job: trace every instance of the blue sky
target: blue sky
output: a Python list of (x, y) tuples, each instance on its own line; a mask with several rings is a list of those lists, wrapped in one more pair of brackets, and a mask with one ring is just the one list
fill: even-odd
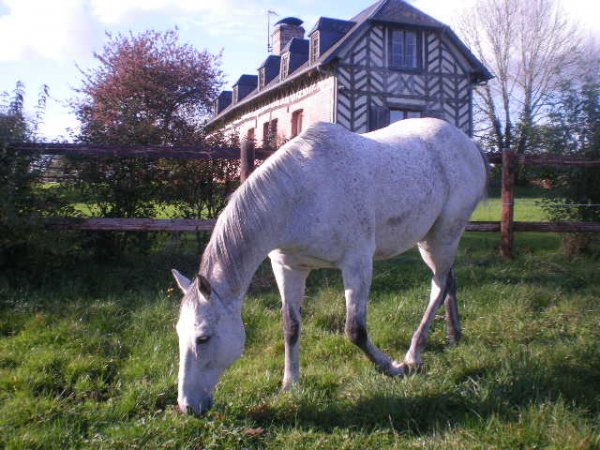
[[(267, 54), (267, 10), (274, 10), (281, 17), (294, 16), (304, 20), (304, 27), (309, 31), (320, 16), (348, 19), (372, 4), (375, 0), (220, 0), (0, 0), (0, 91), (12, 91), (18, 79), (25, 82), (29, 105), (35, 103), (39, 89), (44, 83), (50, 87), (50, 99), (41, 133), (49, 140), (68, 135), (66, 129), (78, 125), (66, 103), (74, 94), (73, 89), (81, 84), (81, 76), (76, 66), (86, 69), (94, 66), (93, 52), (101, 50), (106, 39), (105, 32), (117, 33), (140, 32), (148, 29), (165, 30), (177, 26), (182, 41), (214, 53), (223, 51), (222, 68), (229, 86), (243, 73), (254, 73)], [(410, 0), (414, 5), (442, 22), (452, 25), (457, 11), (473, 4), (477, 0)], [(569, 0), (566, 4), (572, 16), (595, 35), (600, 37), (600, 7), (592, 0)]]

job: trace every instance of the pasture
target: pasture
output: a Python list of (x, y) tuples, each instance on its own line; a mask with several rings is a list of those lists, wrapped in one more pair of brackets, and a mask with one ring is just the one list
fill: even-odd
[[(244, 356), (225, 374), (216, 391), (215, 407), (203, 418), (180, 415), (175, 410), (177, 391), (177, 340), (175, 331), (179, 294), (168, 270), (175, 266), (190, 274), (198, 267), (197, 255), (178, 248), (142, 259), (133, 257), (110, 263), (71, 264), (33, 278), (27, 273), (0, 274), (0, 447), (9, 449), (64, 448), (310, 449), (463, 448), (570, 448), (591, 449), (600, 447), (600, 288), (597, 257), (584, 256), (568, 261), (560, 252), (556, 234), (517, 234), (517, 259), (506, 263), (497, 258), (497, 234), (468, 233), (463, 239), (456, 270), (464, 336), (458, 347), (446, 348), (442, 316), (434, 325), (427, 350), (423, 353), (425, 373), (394, 380), (378, 374), (361, 352), (343, 337), (344, 305), (340, 274), (325, 270), (310, 274), (304, 311), (301, 386), (289, 393), (280, 393), (283, 358), (280, 304), (268, 265), (260, 267), (243, 308), (248, 340)], [(376, 263), (370, 303), (369, 325), (374, 342), (395, 357), (402, 357), (427, 302), (430, 274), (414, 250), (391, 261)]]

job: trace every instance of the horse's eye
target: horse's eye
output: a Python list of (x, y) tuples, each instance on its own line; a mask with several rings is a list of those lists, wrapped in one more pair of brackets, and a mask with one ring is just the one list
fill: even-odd
[(198, 336), (195, 341), (196, 345), (202, 345), (208, 343), (209, 339), (210, 341), (210, 336)]

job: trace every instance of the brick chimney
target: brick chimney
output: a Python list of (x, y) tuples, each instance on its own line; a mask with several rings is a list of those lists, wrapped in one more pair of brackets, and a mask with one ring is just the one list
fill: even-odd
[(292, 17), (288, 17), (279, 21), (274, 25), (274, 29), (272, 33), (272, 39), (273, 55), (280, 55), (287, 43), (293, 38), (303, 39), (305, 31), (302, 26), (303, 22), (302, 20)]

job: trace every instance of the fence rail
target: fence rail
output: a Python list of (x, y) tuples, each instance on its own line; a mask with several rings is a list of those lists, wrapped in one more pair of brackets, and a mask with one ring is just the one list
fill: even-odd
[[(13, 145), (9, 147), (21, 153), (40, 155), (60, 155), (76, 157), (117, 158), (177, 159), (229, 159), (236, 160), (240, 159), (240, 148), (232, 147), (181, 146), (174, 147), (162, 146), (127, 146), (47, 143), (34, 143)], [(254, 153), (255, 159), (263, 160), (272, 154), (273, 150), (262, 148), (255, 148)]]
[[(510, 150), (486, 154), (489, 163), (502, 164), (502, 205), (501, 222), (469, 222), (465, 230), (480, 232), (501, 232), (501, 255), (506, 258), (511, 258), (514, 232), (600, 232), (600, 223), (594, 222), (513, 222), (514, 206), (515, 171), (516, 165), (530, 165), (552, 167), (577, 167), (600, 168), (600, 160), (566, 156), (544, 155), (516, 155)], [(241, 148), (205, 147), (192, 146), (182, 147), (93, 145), (46, 143), (15, 145), (13, 149), (26, 154), (49, 155), (62, 155), (78, 157), (109, 158), (125, 158), (129, 157), (155, 159), (241, 159), (241, 182), (253, 171), (254, 160), (264, 160), (272, 154), (274, 150), (253, 147), (252, 143), (243, 140)], [(212, 231), (216, 220), (134, 218), (130, 219), (114, 218), (64, 219), (49, 219), (44, 225), (51, 229), (103, 231), (155, 231), (178, 232)]]
[[(44, 224), (46, 228), (60, 230), (101, 231), (160, 232), (191, 232), (202, 231), (211, 232), (217, 220), (180, 219), (118, 218), (100, 218), (78, 219), (60, 218), (62, 219), (49, 219)], [(600, 223), (586, 222), (513, 222), (514, 231), (523, 232), (600, 232)], [(465, 231), (478, 232), (501, 232), (501, 221), (473, 221), (468, 223)]]

